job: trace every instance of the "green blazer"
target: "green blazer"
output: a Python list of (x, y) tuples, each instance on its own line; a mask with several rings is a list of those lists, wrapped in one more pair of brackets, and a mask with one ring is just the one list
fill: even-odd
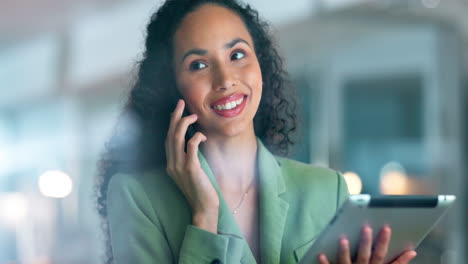
[[(112, 250), (115, 263), (120, 264), (179, 263), (256, 263), (252, 253), (222, 195), (207, 161), (199, 151), (201, 165), (213, 184), (220, 198), (218, 229), (217, 235), (191, 225), (192, 217), (190, 208), (184, 196), (163, 168), (138, 175), (115, 174), (110, 181), (107, 197), (108, 220)], [(320, 232), (332, 218), (341, 204), (348, 196), (347, 186), (341, 175), (329, 169), (317, 167), (272, 155), (258, 139), (259, 198), (259, 214), (260, 254), (262, 263), (272, 264), (297, 263), (302, 257)]]

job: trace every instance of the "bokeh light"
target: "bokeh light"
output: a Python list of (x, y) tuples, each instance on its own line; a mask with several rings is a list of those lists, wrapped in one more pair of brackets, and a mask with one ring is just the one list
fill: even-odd
[(389, 162), (381, 168), (380, 179), (380, 189), (382, 194), (389, 195), (404, 195), (409, 193), (409, 180), (403, 167), (400, 163), (394, 162)]
[(361, 179), (358, 174), (357, 174), (353, 172), (345, 172), (343, 175), (346, 181), (350, 194), (360, 194), (362, 190), (362, 183)]
[(27, 205), (27, 199), (25, 195), (21, 193), (15, 193), (6, 193), (0, 194), (0, 221), (8, 226), (14, 226), (25, 219), (27, 215), (28, 206)]
[(71, 193), (72, 189), (72, 181), (69, 175), (61, 171), (55, 170), (47, 171), (39, 177), (39, 189), (41, 193), (45, 196), (55, 198), (63, 198), (67, 196)]

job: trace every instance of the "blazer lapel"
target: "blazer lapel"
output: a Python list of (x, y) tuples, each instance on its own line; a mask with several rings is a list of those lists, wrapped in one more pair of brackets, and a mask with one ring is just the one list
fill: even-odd
[(286, 187), (279, 163), (276, 159), (266, 148), (258, 138), (258, 162), (259, 170), (260, 192), (260, 209), (259, 220), (260, 236), (261, 258), (262, 263), (280, 263), (280, 259), (282, 240), (289, 205), (290, 204), (279, 196), (286, 191)]

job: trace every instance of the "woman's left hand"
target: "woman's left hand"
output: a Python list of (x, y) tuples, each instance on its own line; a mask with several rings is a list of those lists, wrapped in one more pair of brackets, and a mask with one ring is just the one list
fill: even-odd
[[(364, 226), (362, 230), (360, 246), (358, 252), (357, 257), (354, 263), (359, 264), (383, 264), (386, 256), (391, 236), (391, 228), (388, 226), (384, 226), (381, 230), (374, 250), (372, 252), (372, 229), (368, 226)], [(339, 264), (349, 264), (353, 263), (351, 259), (349, 245), (349, 241), (345, 238), (340, 239)], [(410, 250), (403, 253), (391, 263), (394, 264), (407, 264), (417, 255), (414, 250)], [(330, 263), (325, 255), (322, 254), (318, 257), (320, 264), (328, 264)]]

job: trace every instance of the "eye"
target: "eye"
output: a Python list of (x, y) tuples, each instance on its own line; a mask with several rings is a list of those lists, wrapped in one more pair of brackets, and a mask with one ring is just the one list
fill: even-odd
[(238, 60), (243, 58), (244, 56), (245, 58), (245, 53), (241, 51), (238, 51), (234, 52), (231, 56), (231, 60)]
[(196, 62), (192, 62), (189, 67), (191, 69), (189, 70), (195, 71), (200, 70), (206, 67), (207, 67), (207, 65), (199, 61), (194, 61)]

